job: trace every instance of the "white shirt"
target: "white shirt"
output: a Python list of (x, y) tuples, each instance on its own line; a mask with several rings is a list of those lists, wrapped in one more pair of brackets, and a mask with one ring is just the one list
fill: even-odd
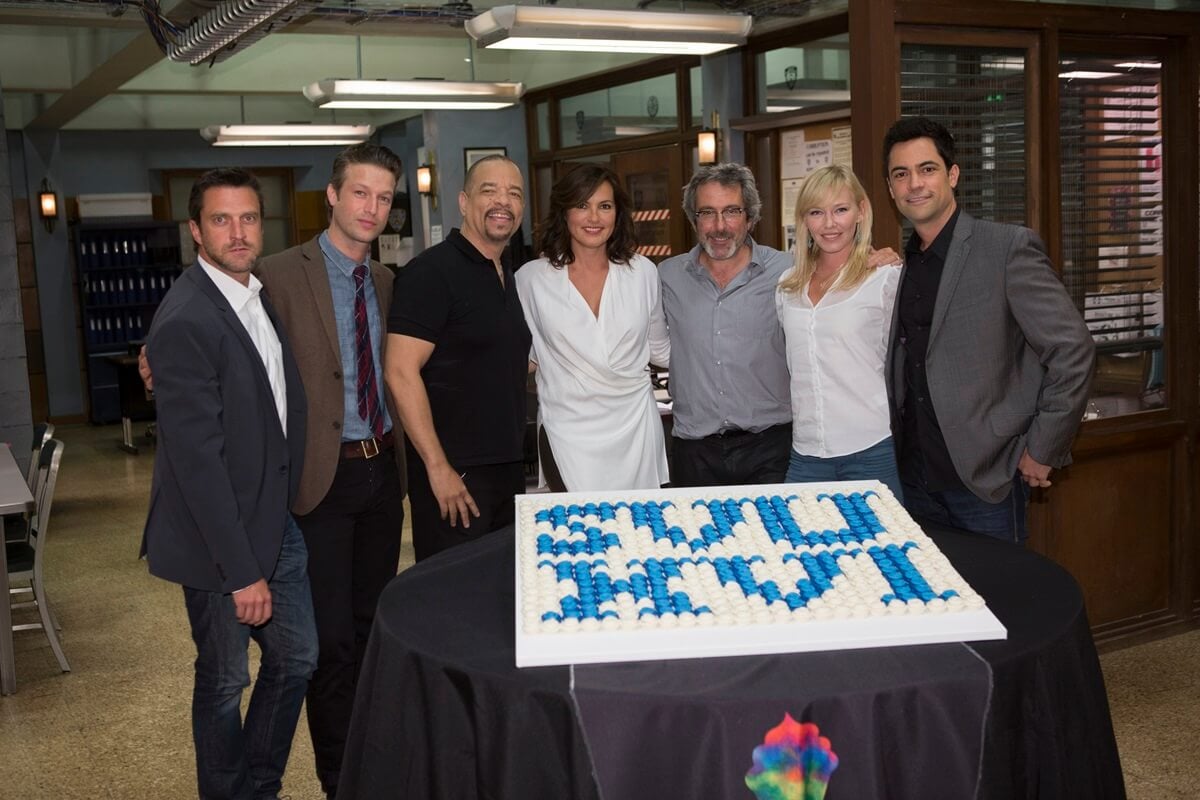
[(669, 480), (663, 430), (648, 372), (649, 361), (665, 366), (669, 357), (669, 338), (661, 306), (657, 268), (645, 257), (634, 256), (628, 265), (610, 264), (597, 317), (569, 279), (568, 268), (556, 269), (545, 258), (529, 262), (516, 273), (516, 285), (532, 336), (532, 358), (537, 364), (539, 420), (546, 432), (564, 483), (569, 491), (658, 488)]
[(884, 367), (892, 315), (901, 270), (892, 266), (877, 269), (853, 291), (828, 291), (814, 308), (808, 296), (807, 286), (797, 293), (776, 292), (776, 309), (785, 336), (787, 361), (791, 377), (791, 400), (793, 423), (793, 447), (799, 454), (824, 458), (849, 455), (866, 449), (891, 435)]
[(275, 329), (262, 304), (260, 296), (262, 285), (258, 278), (250, 274), (248, 287), (198, 257), (199, 264), (231, 305), (251, 339), (263, 363), (270, 384), (283, 433), (287, 436), (287, 412), (286, 379), (284, 373), (281, 344)]

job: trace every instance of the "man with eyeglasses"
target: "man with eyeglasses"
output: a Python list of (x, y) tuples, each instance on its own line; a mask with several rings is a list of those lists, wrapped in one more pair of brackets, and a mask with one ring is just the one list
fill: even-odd
[(779, 278), (793, 263), (790, 254), (755, 243), (749, 234), (760, 217), (761, 203), (753, 174), (743, 164), (723, 163), (699, 168), (685, 188), (683, 207), (700, 243), (689, 252), (666, 260), (659, 267), (663, 304), (670, 331), (671, 355), (670, 389), (673, 400), (674, 423), (670, 470), (672, 486), (734, 485), (783, 482), (792, 444), (789, 379), (783, 335), (775, 312), (774, 295)]

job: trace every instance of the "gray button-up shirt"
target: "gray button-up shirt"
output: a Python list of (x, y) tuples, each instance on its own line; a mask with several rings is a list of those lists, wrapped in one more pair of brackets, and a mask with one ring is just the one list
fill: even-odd
[(659, 266), (663, 305), (670, 333), (671, 355), (669, 387), (674, 403), (674, 435), (684, 439), (697, 439), (727, 430), (761, 431), (772, 426), (791, 423), (789, 378), (783, 334), (775, 308), (774, 294), (781, 275), (793, 265), (792, 255), (752, 242), (752, 262), (721, 291), (707, 270), (698, 261), (701, 248), (697, 246), (688, 253), (668, 259)]

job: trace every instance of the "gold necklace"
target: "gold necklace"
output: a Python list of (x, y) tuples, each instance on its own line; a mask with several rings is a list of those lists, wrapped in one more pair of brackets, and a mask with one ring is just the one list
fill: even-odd
[(840, 267), (826, 277), (822, 278), (814, 273), (812, 280), (816, 285), (818, 291), (823, 291), (831, 285), (840, 274), (842, 268)]

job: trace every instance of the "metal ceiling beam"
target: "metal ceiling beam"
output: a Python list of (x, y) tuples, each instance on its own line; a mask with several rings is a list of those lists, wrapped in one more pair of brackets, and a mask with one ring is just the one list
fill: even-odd
[(116, 91), (125, 83), (151, 66), (165, 59), (165, 55), (159, 48), (152, 35), (147, 32), (138, 36), (116, 54), (100, 65), (89, 75), (61, 96), (27, 125), (28, 129), (60, 129), (95, 104)]

